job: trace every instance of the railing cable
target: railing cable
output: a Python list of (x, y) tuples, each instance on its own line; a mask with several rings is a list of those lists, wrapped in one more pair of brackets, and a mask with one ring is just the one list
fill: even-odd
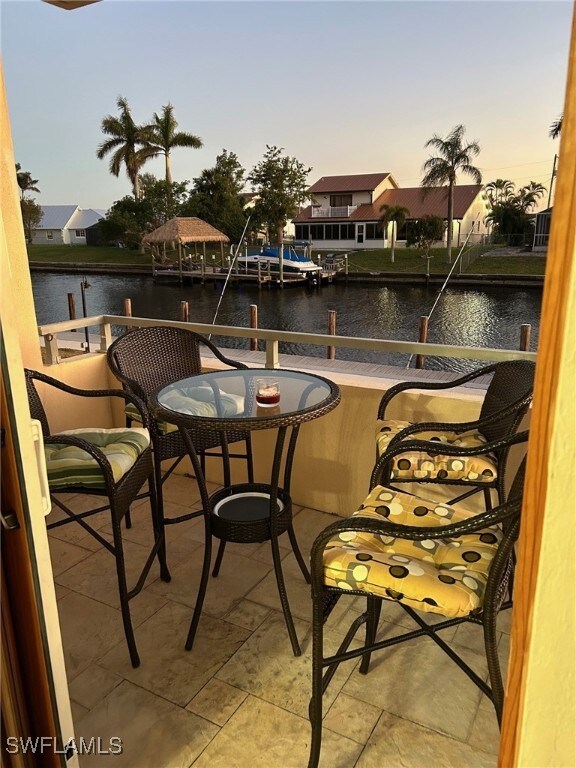
[[(233, 269), (237, 259), (252, 215), (249, 215), (246, 221), (242, 235), (234, 253), (231, 261), (225, 281), (222, 290), (216, 309), (211, 325), (215, 325), (222, 301)], [(212, 334), (211, 332), (207, 337), (211, 341)]]

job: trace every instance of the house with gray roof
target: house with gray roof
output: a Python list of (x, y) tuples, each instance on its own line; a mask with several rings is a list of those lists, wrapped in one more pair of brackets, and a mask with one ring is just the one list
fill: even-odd
[(76, 205), (47, 205), (41, 206), (43, 215), (38, 227), (32, 231), (32, 244), (53, 244), (86, 245), (87, 241), (86, 230), (98, 223), (106, 214), (105, 210), (91, 208), (83, 209)]

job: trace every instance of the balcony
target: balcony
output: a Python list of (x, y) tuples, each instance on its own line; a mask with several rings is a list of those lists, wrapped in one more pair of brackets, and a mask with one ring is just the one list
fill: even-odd
[[(77, 736), (120, 736), (124, 747), (123, 765), (139, 768), (243, 766), (301, 768), (306, 765), (309, 736), (307, 709), (310, 692), (310, 593), (288, 548), (281, 549), (290, 602), (305, 655), (293, 657), (281, 614), (269, 545), (229, 545), (218, 580), (211, 581), (196, 645), (189, 654), (183, 648), (200, 573), (204, 532), (201, 519), (168, 527), (168, 554), (173, 581), (162, 583), (155, 570), (133, 607), (142, 667), (133, 670), (127, 657), (111, 559), (77, 526), (52, 529), (49, 537)], [(228, 353), (252, 366), (287, 367), (318, 371), (340, 384), (343, 402), (332, 413), (304, 427), (296, 454), (292, 492), (297, 511), (293, 524), (303, 552), (309, 552), (315, 536), (338, 516), (348, 516), (364, 497), (374, 456), (374, 416), (382, 391), (405, 378), (451, 378), (450, 372), (406, 369), (279, 354), (279, 341), (396, 351), (486, 359), (534, 358), (535, 354), (509, 350), (476, 349), (221, 326), (213, 326), (106, 315), (40, 327), (51, 363), (50, 372), (78, 386), (99, 388), (116, 384), (108, 372), (103, 354), (112, 339), (112, 328), (164, 324), (248, 339), (257, 332), (263, 351), (232, 350)], [(465, 676), (453, 671), (449, 662), (424, 640), (387, 650), (366, 677), (358, 675), (357, 662), (342, 665), (327, 694), (323, 764), (341, 768), (372, 764), (496, 766), (499, 732), (491, 705)], [(468, 420), (476, 415), (481, 391), (464, 386), (451, 394), (407, 392), (400, 405), (418, 419)], [(188, 466), (182, 466), (165, 487), (166, 513), (176, 517), (201, 506), (199, 491)], [(131, 528), (123, 531), (128, 573), (136, 573), (146, 552), (150, 530), (147, 501), (133, 507)], [(61, 429), (106, 421), (120, 427), (124, 416), (110, 407), (109, 414), (73, 411), (57, 400), (47, 404)], [(482, 627), (462, 625), (445, 636), (462, 654), (481, 665)], [(71, 346), (71, 328), (99, 327), (99, 351), (64, 359), (61, 347)], [(359, 611), (358, 599), (337, 606), (326, 627), (328, 642), (337, 644)], [(380, 626), (382, 637), (399, 633), (406, 620), (402, 609), (390, 602)], [(253, 434), (257, 477), (270, 456), (270, 435)], [(498, 627), (501, 662), (505, 671), (509, 649), (510, 611), (503, 613)], [(208, 459), (208, 476), (215, 487), (222, 482), (219, 462)], [(110, 537), (110, 521), (103, 514), (97, 528), (103, 537)], [(216, 368), (214, 359), (204, 359), (206, 368)]]
[(321, 208), (323, 207), (312, 207), (311, 214), (312, 218), (349, 218), (352, 214), (360, 206), (356, 205), (350, 206), (332, 206)]

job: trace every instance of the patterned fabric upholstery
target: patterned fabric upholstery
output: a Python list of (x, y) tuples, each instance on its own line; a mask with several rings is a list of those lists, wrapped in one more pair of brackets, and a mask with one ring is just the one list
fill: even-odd
[[(328, 541), (323, 554), (325, 585), (346, 590), (357, 590), (402, 603), (421, 611), (436, 613), (449, 617), (462, 617), (481, 609), (490, 566), (502, 536), (498, 525), (455, 538), (414, 541), (384, 535), (344, 531)], [(465, 520), (474, 515), (461, 504), (450, 506), (377, 485), (353, 515), (377, 519), (387, 518), (392, 522), (406, 526), (435, 527)]]
[[(431, 456), (424, 452), (413, 451), (394, 457), (391, 478), (398, 480), (424, 480), (439, 479), (447, 481), (490, 483), (497, 478), (497, 464), (494, 456), (489, 454), (482, 456), (460, 457), (441, 455)], [(458, 434), (451, 432), (422, 432), (409, 435), (408, 440), (422, 440), (439, 442), (466, 448), (471, 448), (485, 444), (487, 440), (478, 430)], [(393, 437), (412, 423), (407, 421), (395, 420), (378, 421), (376, 437), (379, 456), (384, 453)]]
[[(45, 446), (45, 453), (49, 484), (52, 490), (75, 486), (94, 489), (105, 488), (104, 476), (100, 467), (94, 458), (77, 446), (50, 444)], [(135, 463), (137, 459), (150, 444), (149, 431), (141, 428), (121, 429), (82, 429), (66, 431), (59, 434), (78, 437), (98, 447), (106, 456), (111, 466), (116, 484)]]
[[(172, 390), (162, 399), (165, 406), (181, 413), (210, 417), (215, 416), (227, 417), (236, 415), (244, 411), (244, 397), (232, 394), (219, 391), (219, 410), (216, 405), (212, 386), (184, 386)], [(141, 415), (133, 404), (127, 404), (124, 415), (132, 421), (141, 422)], [(167, 422), (157, 422), (160, 434), (165, 434), (178, 430), (177, 426)]]

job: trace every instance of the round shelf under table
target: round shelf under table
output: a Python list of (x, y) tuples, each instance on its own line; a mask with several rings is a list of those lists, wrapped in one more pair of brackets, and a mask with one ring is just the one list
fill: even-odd
[[(229, 542), (246, 543), (267, 541), (271, 539), (270, 522), (270, 486), (265, 484), (250, 484), (246, 483), (219, 490), (211, 496), (211, 533), (218, 538)], [(286, 531), (290, 525), (292, 517), (292, 505), (290, 496), (283, 489), (278, 489), (277, 508), (277, 531), (279, 535)]]

